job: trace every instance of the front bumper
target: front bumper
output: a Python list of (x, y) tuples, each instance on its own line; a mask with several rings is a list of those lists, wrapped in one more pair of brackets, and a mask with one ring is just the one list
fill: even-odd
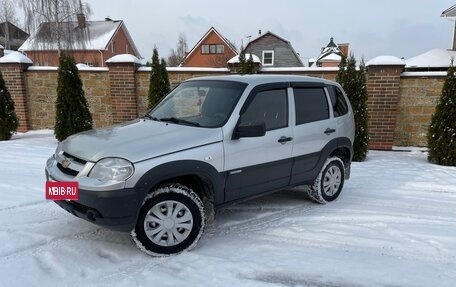
[(131, 231), (135, 225), (139, 203), (134, 188), (114, 191), (104, 192), (95, 191), (79, 190), (79, 199), (76, 201), (53, 201), (58, 205), (70, 213), (78, 217), (98, 225), (104, 226), (114, 230), (123, 231)]
[[(78, 217), (98, 225), (104, 226), (111, 229), (121, 231), (130, 231), (134, 228), (142, 199), (138, 192), (133, 188), (121, 188), (109, 190), (99, 190), (101, 187), (94, 187), (94, 190), (89, 190), (86, 185), (79, 184), (79, 199), (76, 201), (53, 201), (58, 205), (70, 213)], [(47, 181), (66, 181), (77, 180), (73, 178), (65, 178), (67, 177), (55, 168), (55, 163), (50, 164), (52, 160), (50, 160), (45, 171)]]

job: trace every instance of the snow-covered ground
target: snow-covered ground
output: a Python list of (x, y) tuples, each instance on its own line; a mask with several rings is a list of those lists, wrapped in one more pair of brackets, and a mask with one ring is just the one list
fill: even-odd
[(218, 213), (215, 226), (209, 228), (195, 249), (177, 256), (165, 258), (154, 258), (146, 255), (138, 250), (127, 233), (114, 232), (91, 224), (67, 213), (52, 202), (44, 199), (44, 162), (54, 151), (56, 143), (51, 131), (36, 131), (14, 136), (11, 141), (0, 142), (0, 286), (316, 286), (325, 287), (348, 286), (456, 286), (456, 168), (433, 165), (426, 162), (426, 154), (417, 150), (410, 152), (370, 152), (366, 162), (353, 164), (352, 175), (338, 200), (325, 206), (312, 203), (300, 191), (288, 190), (225, 208)]

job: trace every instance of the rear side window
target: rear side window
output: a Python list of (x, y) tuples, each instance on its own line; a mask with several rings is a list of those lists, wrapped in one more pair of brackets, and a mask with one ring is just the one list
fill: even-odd
[(334, 117), (338, 117), (344, 115), (348, 113), (348, 106), (342, 91), (337, 87), (335, 86), (328, 86), (328, 88), (331, 100), (334, 113)]
[(241, 117), (241, 122), (264, 122), (267, 131), (282, 128), (288, 126), (288, 108), (287, 93), (285, 89), (275, 89), (273, 90), (269, 90), (258, 92), (244, 113)]
[(295, 106), (296, 112), (296, 124), (298, 125), (311, 122), (327, 119), (329, 118), (329, 113), (328, 104), (325, 92), (323, 88), (295, 88), (294, 91)]

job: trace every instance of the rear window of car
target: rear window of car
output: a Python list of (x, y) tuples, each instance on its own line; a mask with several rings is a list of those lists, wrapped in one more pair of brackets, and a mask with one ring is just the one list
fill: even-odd
[(332, 104), (332, 106), (334, 113), (334, 117), (338, 117), (344, 115), (348, 113), (348, 105), (342, 92), (338, 87), (330, 85), (332, 86), (328, 86), (329, 93)]
[(326, 94), (323, 88), (294, 88), (294, 95), (296, 115), (296, 125), (327, 119), (329, 118), (329, 110), (327, 101)]

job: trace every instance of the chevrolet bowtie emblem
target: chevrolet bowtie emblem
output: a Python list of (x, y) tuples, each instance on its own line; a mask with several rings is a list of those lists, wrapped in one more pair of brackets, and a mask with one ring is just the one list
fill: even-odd
[(61, 164), (62, 164), (62, 165), (65, 169), (69, 167), (71, 163), (72, 162), (68, 159), (64, 159)]

